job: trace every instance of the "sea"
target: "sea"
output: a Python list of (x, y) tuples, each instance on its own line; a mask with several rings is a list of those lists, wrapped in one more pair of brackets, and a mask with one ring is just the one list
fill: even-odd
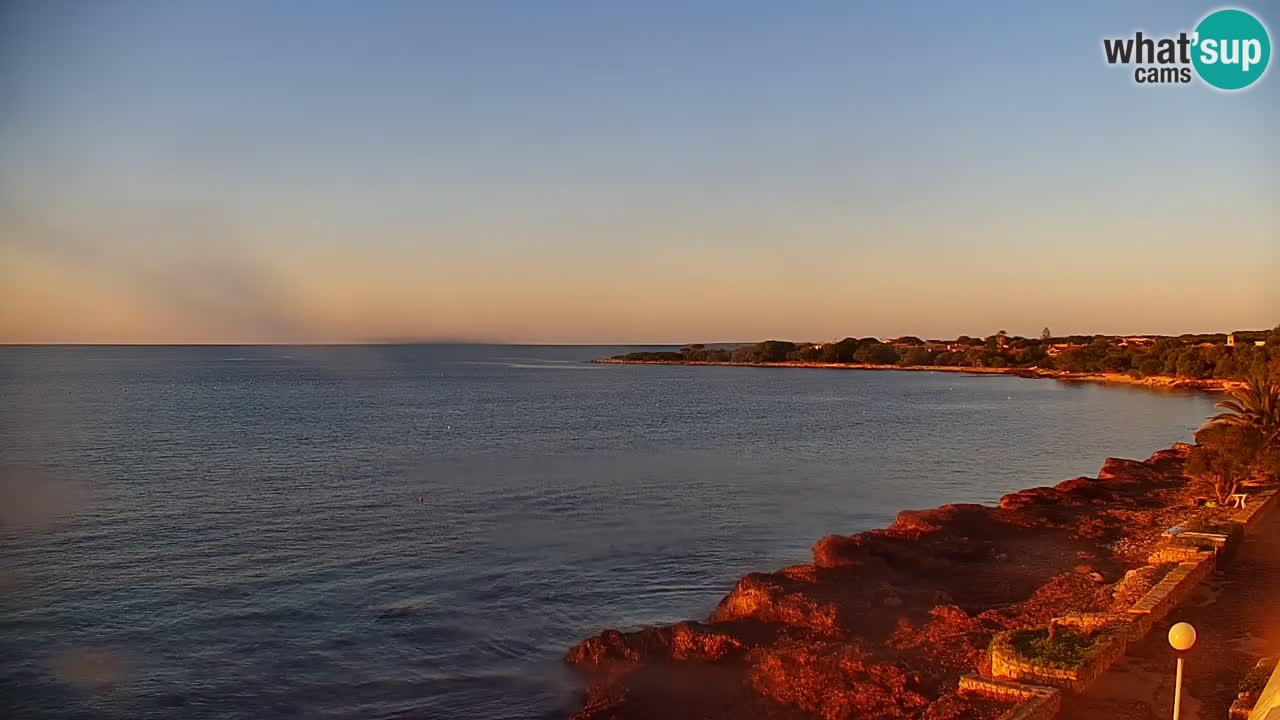
[(817, 538), (885, 526), (898, 511), (958, 502), (992, 503), (1010, 491), (1095, 473), (1107, 456), (1140, 458), (1189, 436), (1212, 411), (1213, 396), (991, 375), (817, 369), (589, 364), (591, 359), (642, 348), (564, 346), (402, 345), (397, 346), (3, 347), (0, 356), (0, 718), (353, 718), (561, 719), (581, 703), (581, 680), (561, 662), (569, 646), (602, 630), (705, 617), (742, 574), (809, 561)]

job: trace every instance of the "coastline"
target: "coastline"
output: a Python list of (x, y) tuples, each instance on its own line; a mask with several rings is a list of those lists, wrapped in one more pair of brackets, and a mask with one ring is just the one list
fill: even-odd
[(1011, 710), (1012, 704), (968, 693), (960, 679), (993, 672), (988, 645), (1000, 632), (1046, 624), (1058, 617), (1120, 615), (1154, 589), (1170, 566), (1157, 558), (1170, 541), (1161, 532), (1196, 518), (1215, 518), (1226, 510), (1195, 507), (1200, 490), (1182, 472), (1191, 446), (1179, 443), (1142, 461), (1108, 458), (1095, 477), (1081, 477), (1005, 495), (996, 506), (961, 504), (900, 513), (888, 528), (820, 538), (813, 546), (813, 563), (744, 575), (705, 619), (631, 630), (606, 630), (572, 647), (564, 659), (587, 678), (584, 702), (572, 720), (669, 720), (762, 717), (778, 720), (877, 718), (912, 720), (995, 720)]
[(1134, 377), (1123, 373), (1082, 373), (1036, 368), (1002, 368), (924, 365), (912, 366), (853, 363), (848, 364), (789, 361), (764, 363), (757, 362), (663, 360), (633, 360), (609, 357), (589, 361), (594, 364), (719, 366), (734, 367), (824, 369), (878, 371), (931, 372), (946, 372), (976, 375), (1007, 375), (1037, 379), (1050, 379), (1065, 382), (1082, 382), (1138, 386), (1154, 389), (1224, 392), (1244, 387), (1245, 383), (1235, 380), (1197, 379), (1169, 376)]

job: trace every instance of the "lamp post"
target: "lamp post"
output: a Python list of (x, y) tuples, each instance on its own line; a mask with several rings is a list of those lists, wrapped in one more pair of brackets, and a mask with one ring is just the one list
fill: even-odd
[(1177, 659), (1173, 713), (1173, 720), (1179, 720), (1183, 665), (1183, 654), (1194, 646), (1197, 636), (1195, 628), (1187, 622), (1179, 622), (1170, 628), (1168, 636), (1169, 643), (1177, 653)]

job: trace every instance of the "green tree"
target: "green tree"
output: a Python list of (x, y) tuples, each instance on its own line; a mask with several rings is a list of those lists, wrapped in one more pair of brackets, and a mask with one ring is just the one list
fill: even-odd
[(1271, 382), (1259, 374), (1249, 379), (1245, 387), (1231, 393), (1231, 399), (1217, 403), (1217, 407), (1227, 411), (1213, 416), (1209, 425), (1240, 426), (1255, 428), (1259, 433), (1268, 447), (1280, 446), (1280, 385)]
[(1257, 469), (1264, 454), (1264, 439), (1261, 432), (1250, 425), (1211, 423), (1196, 433), (1197, 446), (1193, 448), (1185, 466), (1187, 475), (1204, 484), (1213, 494), (1219, 504), (1226, 504), (1242, 483)]
[(1089, 363), (1089, 354), (1086, 348), (1071, 348), (1059, 354), (1055, 360), (1055, 366), (1060, 369), (1072, 372), (1087, 372), (1090, 370)]
[(1050, 329), (1046, 325), (1042, 330), (1040, 334), (1040, 340), (1043, 342), (1047, 342), (1052, 336)]
[(787, 354), (787, 360), (806, 362), (817, 362), (821, 360), (821, 350), (812, 345), (805, 344)]
[(1142, 360), (1138, 366), (1139, 373), (1143, 376), (1155, 376), (1161, 374), (1163, 366), (1159, 359), (1152, 357), (1148, 357)]
[(903, 366), (915, 366), (930, 365), (933, 361), (933, 354), (928, 350), (922, 347), (916, 347), (909, 350), (903, 355), (899, 362)]
[(1184, 377), (1197, 379), (1204, 378), (1211, 368), (1202, 357), (1197, 347), (1191, 346), (1185, 348), (1178, 354), (1174, 374)]
[(892, 344), (878, 343), (868, 344), (861, 346), (854, 355), (854, 360), (859, 363), (876, 364), (895, 364), (898, 360), (898, 354)]
[(1109, 372), (1125, 372), (1129, 370), (1131, 366), (1131, 356), (1119, 350), (1114, 350), (1106, 353), (1099, 361), (1102, 370)]
[(752, 345), (743, 346), (734, 351), (733, 356), (734, 361), (741, 362), (781, 362), (787, 360), (788, 354), (798, 349), (794, 342), (770, 340)]
[(821, 357), (824, 362), (841, 363), (849, 363), (853, 362), (853, 357), (859, 346), (859, 342), (856, 338), (847, 337), (836, 343), (827, 344), (822, 348)]

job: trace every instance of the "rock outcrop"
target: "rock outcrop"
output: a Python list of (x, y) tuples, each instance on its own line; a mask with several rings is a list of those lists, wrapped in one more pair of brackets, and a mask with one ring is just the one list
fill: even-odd
[(608, 630), (571, 648), (565, 660), (584, 672), (589, 683), (583, 708), (575, 719), (818, 718), (829, 720), (987, 718), (1000, 708), (954, 695), (957, 676), (982, 666), (990, 634), (1002, 629), (1046, 620), (1067, 610), (1105, 610), (1133, 581), (1122, 582), (1127, 570), (1143, 565), (1146, 542), (1169, 524), (1188, 492), (1182, 470), (1187, 446), (1175, 446), (1141, 462), (1109, 458), (1096, 478), (1080, 478), (1005, 495), (996, 507), (966, 504), (903, 512), (885, 529), (820, 538), (813, 547), (813, 563), (743, 576), (704, 622), (686, 622), (628, 632)]

